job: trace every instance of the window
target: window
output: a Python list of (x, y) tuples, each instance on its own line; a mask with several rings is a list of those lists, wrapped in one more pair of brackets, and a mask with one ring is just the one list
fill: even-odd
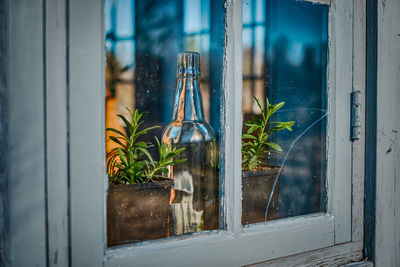
[[(253, 173), (247, 172), (243, 179), (243, 224), (264, 221), (264, 213), (270, 219), (281, 218), (326, 211), (326, 116), (327, 112), (326, 99), (327, 86), (326, 78), (327, 72), (328, 6), (288, 0), (280, 1), (249, 0), (243, 2), (243, 94), (242, 107), (244, 124), (257, 115), (261, 118), (261, 111), (253, 97), (257, 97), (264, 108), (266, 96), (272, 104), (285, 103), (272, 117), (270, 121), (293, 122), (292, 131), (284, 130), (270, 133), (269, 140), (281, 146), (282, 152), (266, 146), (270, 154), (262, 156), (268, 166), (278, 166), (269, 174), (263, 176), (264, 183), (256, 182)], [(260, 215), (255, 215), (257, 204)], [(248, 130), (248, 126), (244, 125), (244, 131)], [(255, 142), (254, 149), (259, 149)], [(270, 128), (278, 124), (271, 124)], [(257, 189), (263, 188), (259, 193)], [(270, 192), (273, 192), (270, 200)]]
[[(349, 95), (351, 91), (353, 74), (351, 49), (353, 42), (352, 22), (353, 6), (349, 1), (333, 1), (330, 6), (328, 2), (320, 9), (329, 9), (328, 22), (329, 39), (327, 75), (327, 118), (326, 123), (327, 149), (327, 199), (326, 212), (280, 220), (243, 227), (241, 221), (241, 155), (240, 151), (242, 127), (242, 58), (244, 35), (242, 36), (242, 12), (243, 6), (241, 1), (229, 1), (219, 7), (223, 12), (216, 16), (210, 15), (210, 39), (213, 35), (212, 25), (223, 25), (226, 37), (223, 58), (219, 76), (222, 81), (221, 93), (217, 93), (219, 102), (217, 107), (221, 106), (220, 123), (220, 177), (222, 181), (220, 190), (221, 214), (223, 225), (222, 230), (206, 233), (199, 233), (187, 238), (176, 238), (169, 240), (157, 240), (139, 244), (131, 244), (113, 248), (107, 248), (105, 198), (107, 188), (104, 159), (105, 152), (104, 143), (104, 79), (105, 35), (101, 27), (103, 19), (103, 6), (99, 3), (83, 5), (79, 1), (71, 0), (69, 9), (70, 35), (69, 39), (70, 85), (70, 153), (75, 156), (71, 158), (71, 253), (76, 264), (118, 266), (134, 262), (139, 265), (173, 264), (177, 265), (192, 262), (215, 265), (244, 265), (314, 250), (352, 241), (351, 193), (352, 173), (351, 143), (348, 137), (349, 129)], [(221, 24), (211, 22), (215, 18), (226, 21)], [(210, 84), (214, 72), (210, 64)], [(137, 32), (135, 46), (140, 46)], [(91, 198), (87, 199), (87, 192), (91, 192)], [(210, 54), (214, 51), (210, 45)], [(325, 129), (322, 124), (318, 129)], [(257, 110), (251, 106), (250, 111)], [(256, 88), (257, 80), (253, 80)], [(221, 28), (215, 30), (220, 33)], [(212, 125), (212, 114), (210, 120)]]
[[(106, 135), (107, 169), (110, 179), (107, 200), (107, 222), (108, 242), (110, 246), (170, 237), (207, 230), (215, 230), (219, 228), (219, 210), (218, 147), (220, 110), (218, 94), (221, 84), (223, 41), (223, 30), (218, 35), (210, 33), (223, 25), (210, 25), (211, 4), (215, 15), (215, 10), (223, 7), (223, 1), (165, 1), (158, 3), (143, 1), (114, 1), (105, 1), (106, 51), (107, 58), (106, 77)], [(180, 75), (177, 71), (177, 55), (183, 51), (197, 52), (195, 60), (201, 63), (198, 67), (199, 74), (192, 78)], [(174, 161), (184, 161), (170, 166), (160, 167), (172, 160), (163, 161), (155, 138), (178, 149), (184, 149), (180, 154), (173, 157)], [(136, 109), (143, 114), (141, 127), (136, 131), (132, 131), (138, 124), (133, 116)], [(149, 127), (157, 127), (140, 136), (134, 134)], [(185, 54), (178, 66), (191, 59)], [(212, 51), (209, 47), (221, 47)], [(184, 118), (180, 118), (180, 112), (184, 113)], [(154, 177), (147, 177), (148, 173), (152, 173)], [(185, 103), (181, 103), (181, 98), (185, 98)], [(122, 120), (118, 115), (124, 117), (127, 121)], [(187, 112), (192, 112), (191, 116), (187, 116)], [(193, 104), (196, 110), (191, 110)]]

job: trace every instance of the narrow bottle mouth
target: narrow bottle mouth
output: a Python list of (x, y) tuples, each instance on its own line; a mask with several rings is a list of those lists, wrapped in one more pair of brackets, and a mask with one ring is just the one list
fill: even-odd
[(177, 59), (177, 78), (188, 77), (199, 77), (200, 75), (200, 57), (199, 53), (195, 52), (183, 52), (178, 54)]

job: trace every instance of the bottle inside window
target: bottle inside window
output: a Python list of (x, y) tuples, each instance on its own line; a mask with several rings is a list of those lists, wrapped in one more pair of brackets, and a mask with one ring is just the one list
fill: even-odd
[(219, 193), (218, 160), (217, 145), (214, 130), (205, 120), (203, 114), (202, 100), (199, 87), (200, 71), (200, 57), (198, 53), (192, 52), (185, 52), (178, 55), (177, 70), (177, 86), (175, 95), (172, 121), (165, 129), (162, 136), (163, 143), (173, 147), (186, 149), (178, 157), (186, 160), (182, 163), (170, 167), (169, 176), (173, 183), (170, 199), (173, 223), (173, 235), (179, 235), (206, 230), (218, 229), (219, 205), (218, 197)]

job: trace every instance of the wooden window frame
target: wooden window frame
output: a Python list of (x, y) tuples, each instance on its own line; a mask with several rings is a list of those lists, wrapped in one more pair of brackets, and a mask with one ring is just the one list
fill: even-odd
[[(226, 12), (226, 40), (223, 85), (224, 90), (222, 122), (225, 128), (221, 141), (221, 151), (224, 183), (222, 199), (226, 229), (222, 230), (196, 234), (192, 237), (182, 237), (122, 246), (117, 248), (107, 248), (106, 235), (106, 203), (107, 179), (105, 168), (104, 124), (105, 110), (104, 104), (105, 90), (104, 74), (105, 56), (104, 14), (102, 0), (85, 1), (69, 0), (67, 19), (67, 70), (68, 87), (66, 97), (67, 102), (69, 138), (68, 148), (70, 229), (70, 259), (72, 266), (129, 266), (133, 264), (140, 266), (155, 266), (161, 265), (187, 266), (188, 262), (200, 265), (232, 266), (245, 265), (279, 258), (287, 263), (299, 262), (299, 257), (314, 256), (315, 262), (332, 262), (340, 258), (345, 261), (359, 260), (362, 256), (363, 223), (364, 129), (360, 140), (350, 142), (350, 93), (354, 90), (361, 91), (364, 100), (365, 62), (365, 3), (361, 0), (312, 1), (329, 5), (328, 93), (328, 202), (327, 213), (320, 213), (279, 220), (243, 228), (241, 224), (241, 186), (240, 151), (242, 119), (241, 111), (242, 91), (242, 1), (227, 0), (225, 4)], [(47, 112), (55, 111), (58, 107), (48, 106)], [(55, 141), (47, 144), (50, 150), (55, 145)], [(53, 40), (47, 35), (50, 44), (61, 38)], [(49, 101), (58, 96), (50, 95)], [(56, 36), (55, 32), (49, 33)]]

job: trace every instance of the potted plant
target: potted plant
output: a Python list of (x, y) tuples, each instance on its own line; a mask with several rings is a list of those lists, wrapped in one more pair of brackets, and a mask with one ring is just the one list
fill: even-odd
[[(267, 160), (269, 153), (275, 153), (282, 154), (282, 148), (277, 144), (270, 141), (271, 135), (278, 131), (287, 130), (292, 131), (292, 127), (295, 121), (278, 122), (270, 121), (272, 115), (286, 104), (282, 102), (274, 105), (269, 103), (268, 98), (266, 98), (266, 106), (263, 108), (258, 98), (254, 98), (261, 112), (261, 116), (256, 116), (251, 120), (244, 122), (248, 129), (242, 135), (242, 193), (243, 197), (242, 204), (242, 224), (247, 224), (260, 222), (275, 219), (277, 211), (278, 203), (279, 184), (281, 172), (279, 166), (269, 166)], [(268, 217), (265, 219), (267, 204), (270, 197), (275, 179), (278, 179), (272, 198), (271, 204), (268, 211)]]
[(123, 115), (118, 115), (124, 123), (129, 134), (124, 133), (114, 128), (109, 128), (105, 130), (114, 134), (108, 138), (117, 145), (109, 154), (107, 161), (107, 168), (109, 180), (109, 187), (107, 199), (107, 218), (108, 242), (109, 246), (130, 242), (157, 239), (169, 236), (169, 201), (172, 181), (168, 179), (169, 167), (182, 162), (187, 159), (174, 160), (185, 148), (172, 148), (163, 144), (155, 137), (156, 145), (158, 149), (158, 159), (153, 159), (148, 149), (155, 145), (140, 140), (140, 137), (147, 134), (152, 129), (160, 127), (156, 126), (141, 129), (142, 122), (141, 118), (143, 114), (137, 110), (133, 112), (129, 111), (131, 118), (131, 123)]

